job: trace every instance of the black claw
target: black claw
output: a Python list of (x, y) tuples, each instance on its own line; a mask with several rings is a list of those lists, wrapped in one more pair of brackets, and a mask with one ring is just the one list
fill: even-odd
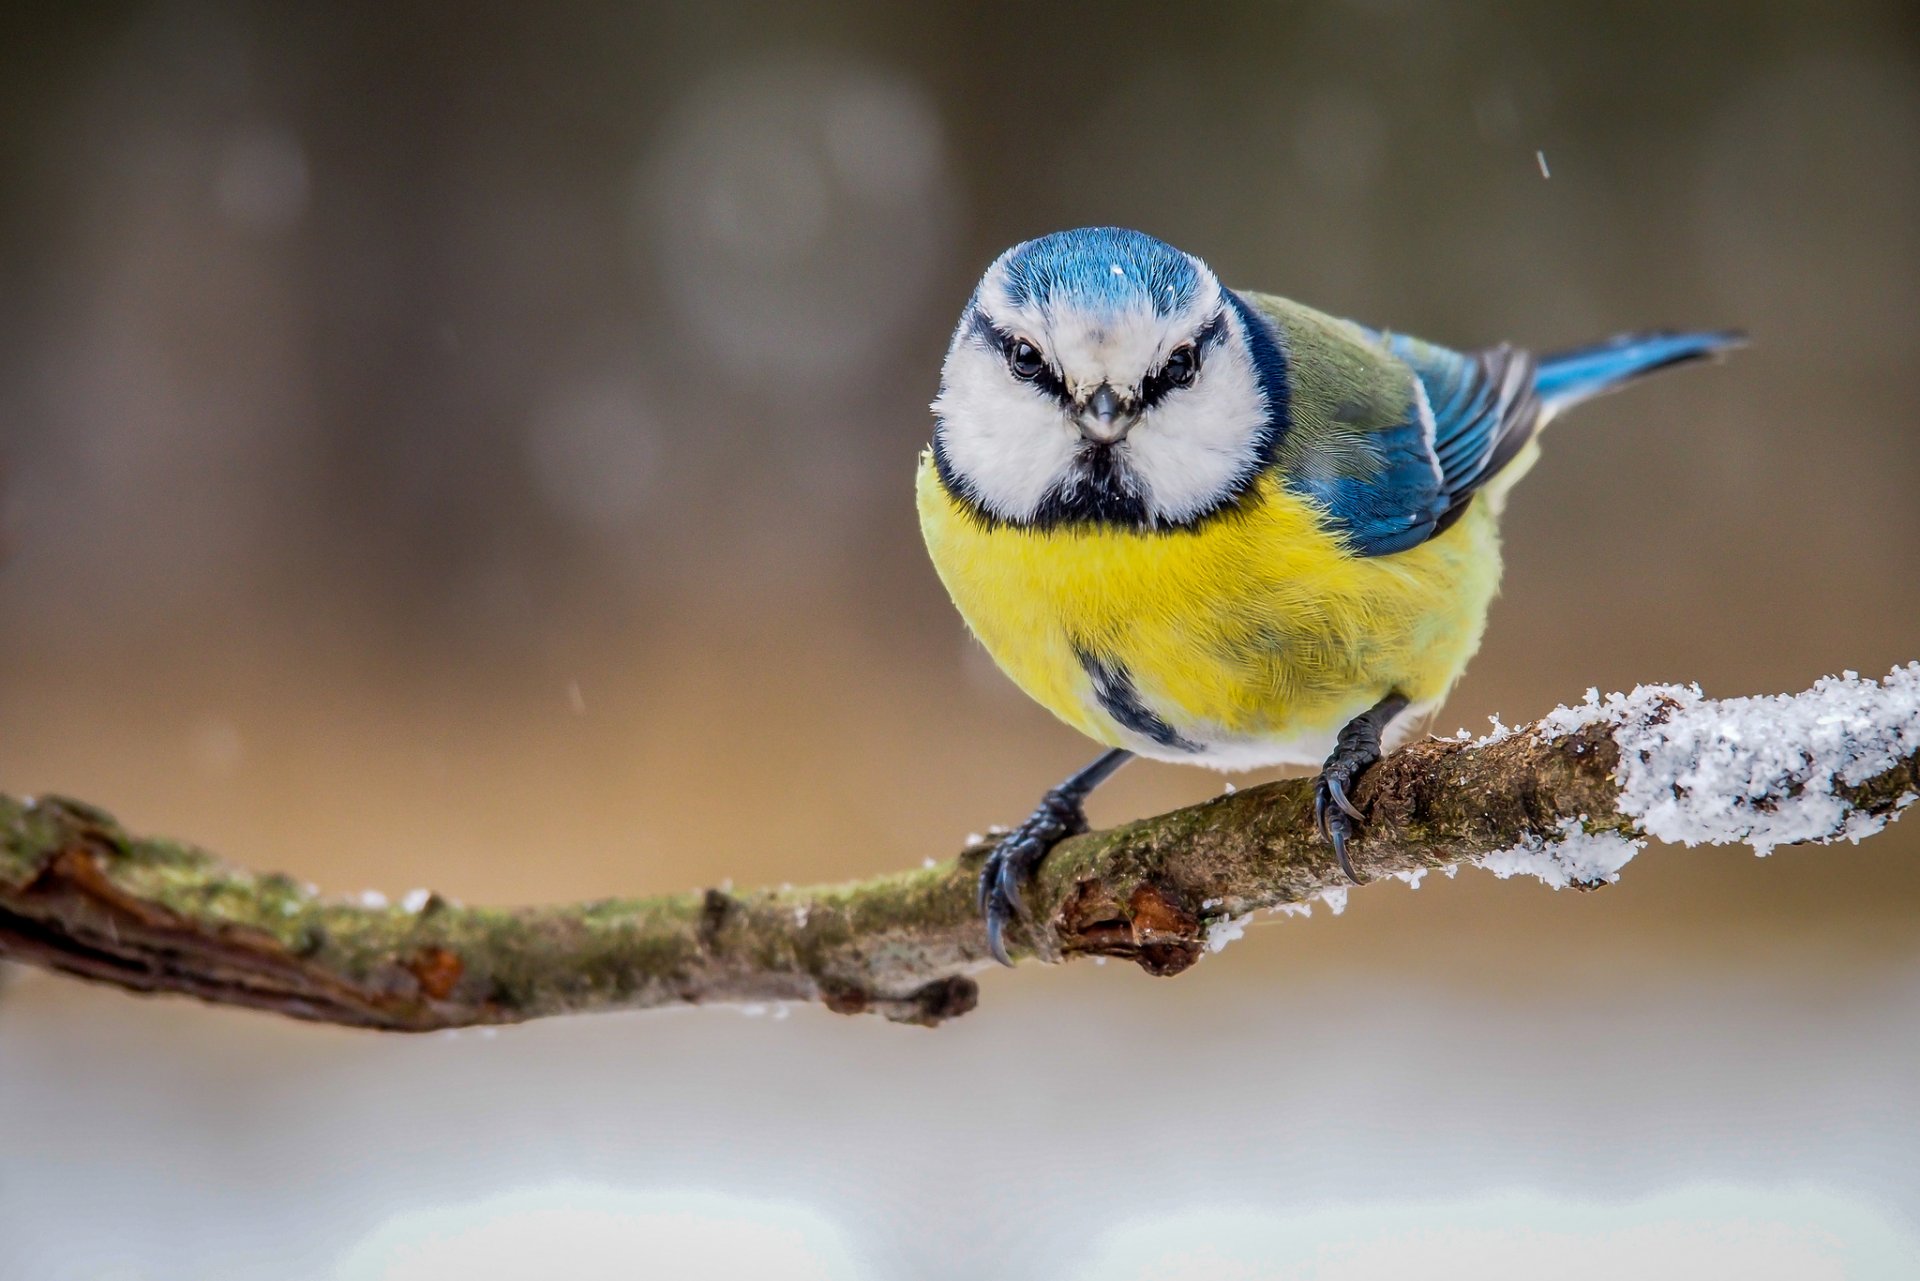
[(1005, 836), (990, 853), (981, 869), (976, 902), (986, 922), (988, 951), (1002, 965), (1012, 964), (1005, 940), (1006, 925), (1016, 919), (1026, 926), (1030, 938), (1043, 955), (1049, 955), (1049, 940), (1044, 931), (1036, 927), (1024, 902), (1023, 891), (1025, 881), (1058, 841), (1089, 830), (1082, 803), (1091, 790), (1128, 759), (1131, 753), (1118, 749), (1108, 752), (1046, 795), (1029, 819)]
[(1003, 964), (1012, 965), (1004, 939), (1007, 925), (1017, 919), (1038, 943), (1041, 939), (1024, 902), (1023, 882), (1056, 842), (1086, 827), (1076, 804), (1051, 793), (1031, 817), (1001, 841), (982, 867), (978, 900), (987, 925), (989, 952)]
[(988, 949), (993, 958), (1004, 966), (1012, 967), (1013, 963), (1005, 946), (1003, 938), (1003, 930), (1006, 919), (1004, 915), (990, 911), (987, 913), (986, 928)]
[(1350, 882), (1357, 885), (1361, 882), (1352, 865), (1347, 852), (1347, 835), (1345, 822), (1338, 822), (1331, 828), (1330, 837), (1338, 864)]
[(1024, 923), (1030, 923), (1020, 886), (1021, 875), (1017, 865), (1025, 859), (1014, 857), (1003, 861), (997, 881), (998, 894), (1002, 904)]
[(1364, 823), (1364, 816), (1346, 792), (1363, 773), (1381, 759), (1381, 735), (1386, 725), (1408, 705), (1405, 697), (1391, 693), (1372, 708), (1351, 720), (1341, 731), (1334, 751), (1325, 764), (1315, 786), (1315, 822), (1322, 836), (1330, 842), (1342, 872), (1355, 884), (1362, 883), (1350, 860), (1348, 847), (1357, 826)]
[(1361, 883), (1351, 863), (1348, 848), (1355, 823), (1364, 819), (1347, 797), (1336, 766), (1330, 763), (1316, 782), (1314, 806), (1315, 819), (1320, 835), (1332, 845), (1339, 866), (1349, 880), (1356, 884)]
[(1348, 847), (1357, 821), (1364, 821), (1362, 816), (1346, 797), (1340, 781), (1331, 765), (1318, 779), (1315, 790), (1315, 817), (1320, 833), (1332, 846), (1339, 866), (1347, 878), (1356, 885), (1362, 883), (1351, 862)]
[(1340, 774), (1329, 771), (1323, 776), (1323, 790), (1346, 816), (1356, 822), (1364, 822), (1364, 817), (1348, 798)]

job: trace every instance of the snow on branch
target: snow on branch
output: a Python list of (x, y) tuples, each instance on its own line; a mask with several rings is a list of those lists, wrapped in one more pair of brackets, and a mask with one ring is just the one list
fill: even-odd
[[(141, 992), (181, 993), (311, 1020), (390, 1031), (416, 1031), (669, 1004), (822, 1002), (833, 1010), (930, 1025), (972, 1009), (986, 952), (973, 885), (986, 842), (938, 865), (839, 886), (692, 893), (548, 907), (474, 908), (419, 891), (392, 905), (376, 894), (341, 901), (285, 875), (244, 872), (186, 844), (129, 835), (109, 815), (79, 801), (0, 799), (0, 957)], [(1557, 710), (1527, 728), (1411, 744), (1368, 772), (1354, 794), (1369, 821), (1353, 852), (1363, 877), (1415, 882), (1429, 870), (1466, 864), (1570, 887), (1609, 883), (1650, 838), (1684, 844), (1747, 844), (1763, 855), (1780, 845), (1856, 841), (1880, 830), (1920, 794), (1920, 662), (1876, 682), (1845, 674), (1797, 695), (1709, 700), (1695, 687), (1646, 687)], [(1053, 956), (1121, 956), (1156, 974), (1176, 974), (1233, 939), (1254, 912), (1344, 905), (1346, 884), (1313, 823), (1311, 784), (1291, 779), (1064, 842), (1043, 864), (1029, 898)]]

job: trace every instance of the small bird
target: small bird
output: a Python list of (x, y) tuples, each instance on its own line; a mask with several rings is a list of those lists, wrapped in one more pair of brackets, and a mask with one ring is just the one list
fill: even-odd
[(1086, 796), (1133, 755), (1229, 770), (1319, 764), (1315, 813), (1344, 873), (1357, 881), (1348, 851), (1363, 816), (1349, 797), (1356, 779), (1438, 706), (1477, 649), (1501, 569), (1497, 525), (1507, 490), (1535, 461), (1539, 428), (1562, 410), (1659, 368), (1708, 356), (1744, 341), (1737, 332), (1640, 332), (1545, 357), (1506, 344), (1466, 353), (1327, 315), (1280, 297), (1226, 288), (1202, 260), (1135, 230), (1093, 227), (1052, 234), (1011, 247), (988, 268), (963, 311), (944, 362), (932, 440), (917, 469), (917, 508), (931, 561), (968, 626), (1007, 675), (1042, 706), (1110, 750), (1057, 787), (986, 858), (978, 888), (990, 952), (1007, 964), (1006, 928), (1027, 916), (1020, 887), (1054, 843), (1087, 829)]

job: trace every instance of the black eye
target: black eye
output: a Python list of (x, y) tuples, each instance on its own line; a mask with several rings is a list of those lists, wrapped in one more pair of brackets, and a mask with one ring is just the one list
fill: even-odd
[(1039, 350), (1031, 343), (1023, 339), (1017, 339), (1010, 347), (1008, 356), (1009, 368), (1016, 378), (1026, 381), (1037, 379), (1047, 367)]
[(1198, 360), (1196, 350), (1190, 345), (1183, 345), (1169, 355), (1164, 366), (1164, 376), (1169, 383), (1176, 387), (1185, 387), (1191, 384), (1197, 374)]

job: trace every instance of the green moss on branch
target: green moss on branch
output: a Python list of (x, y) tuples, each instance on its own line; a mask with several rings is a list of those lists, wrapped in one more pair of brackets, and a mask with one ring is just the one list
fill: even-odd
[[(734, 892), (722, 889), (540, 908), (467, 907), (432, 895), (420, 903), (373, 905), (324, 897), (288, 875), (248, 873), (177, 841), (132, 836), (100, 809), (59, 797), (27, 802), (0, 795), (0, 956), (139, 992), (172, 992), (341, 1025), (403, 1032), (513, 1022), (561, 1014), (714, 1002), (819, 1001), (834, 1010), (931, 1025), (972, 1009), (986, 950), (973, 896), (983, 845), (938, 866), (834, 886)], [(1178, 974), (1202, 956), (1209, 926), (1224, 919), (1304, 900), (1346, 884), (1313, 826), (1310, 783), (1298, 780), (1261, 786), (1063, 843), (1043, 864), (1029, 896), (1050, 955), (1123, 957), (1156, 974)], [(1573, 816), (1591, 832), (1638, 833), (1615, 809), (1617, 749), (1605, 725), (1549, 740), (1525, 731), (1488, 744), (1428, 740), (1401, 750), (1366, 774), (1354, 796), (1370, 817), (1355, 857), (1365, 879), (1457, 864), (1534, 839)], [(1850, 804), (1888, 814), (1920, 783), (1913, 757), (1851, 790)]]

